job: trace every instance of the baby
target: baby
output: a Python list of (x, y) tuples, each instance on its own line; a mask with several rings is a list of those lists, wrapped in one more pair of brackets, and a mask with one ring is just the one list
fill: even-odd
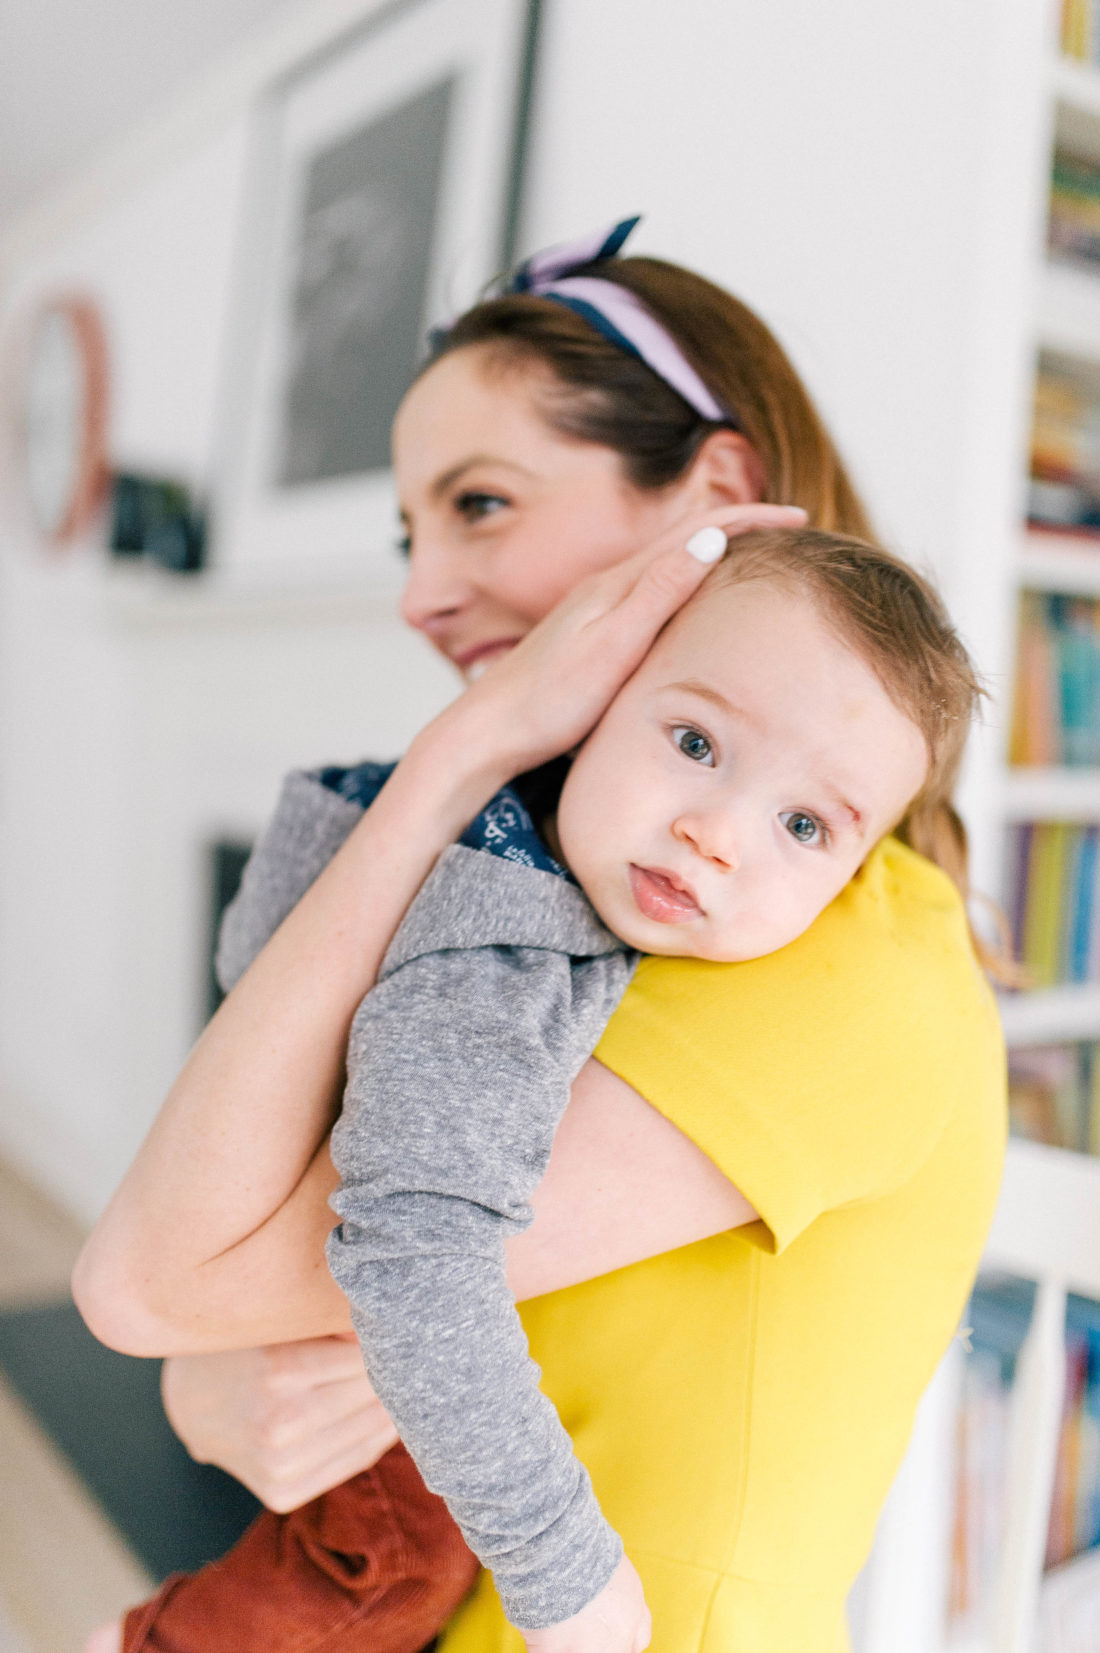
[[(341, 1180), (329, 1265), (348, 1298), (371, 1380), (428, 1485), (442, 1497), (473, 1553), (491, 1569), (507, 1615), (523, 1631), (562, 1622), (606, 1586), (623, 1552), (531, 1363), (504, 1271), (504, 1238), (525, 1226), (576, 1071), (593, 1049), (642, 951), (728, 962), (760, 957), (796, 940), (859, 871), (871, 848), (892, 831), (956, 871), (962, 838), (949, 801), (978, 690), (967, 658), (930, 587), (888, 552), (808, 529), (742, 535), (663, 633), (572, 760), (553, 814), (533, 825), (519, 789), (502, 793), (439, 862), (406, 916), (353, 1026), (344, 1111), (332, 1141)], [(398, 1447), (362, 1478), (375, 1522), (355, 1536), (360, 1558), (376, 1557), (375, 1598), (321, 1648), (417, 1650), (446, 1619), (472, 1578), (473, 1559)], [(128, 1616), (124, 1648), (289, 1647), (313, 1624), (308, 1556), (276, 1633), (259, 1632), (265, 1588), (254, 1544), (247, 1590), (228, 1559)], [(265, 869), (285, 859), (279, 833), (303, 839), (313, 805), (304, 789), (257, 853), (225, 933), (221, 964), (233, 979), (282, 917), (285, 894), (265, 885)], [(338, 841), (384, 782), (389, 768), (371, 764), (319, 777), (348, 813), (333, 829)], [(384, 1531), (394, 1501), (404, 1537), (416, 1528), (420, 1550)], [(307, 1507), (315, 1534), (325, 1505), (346, 1495), (343, 1488)], [(331, 1589), (330, 1569), (316, 1561), (315, 1592)]]

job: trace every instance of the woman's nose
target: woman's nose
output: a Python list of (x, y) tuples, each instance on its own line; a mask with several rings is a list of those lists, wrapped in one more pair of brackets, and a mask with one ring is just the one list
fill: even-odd
[(728, 814), (716, 810), (703, 813), (686, 813), (677, 818), (672, 825), (673, 836), (679, 841), (687, 844), (707, 860), (712, 862), (721, 870), (735, 871), (740, 867), (742, 856), (740, 837), (736, 824)]
[(406, 580), (400, 602), (400, 612), (406, 623), (433, 638), (460, 612), (470, 599), (470, 586), (452, 559), (428, 546), (417, 546), (411, 554)]

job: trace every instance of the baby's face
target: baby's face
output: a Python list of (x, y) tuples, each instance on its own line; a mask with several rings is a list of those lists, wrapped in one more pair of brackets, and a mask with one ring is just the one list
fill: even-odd
[(644, 952), (731, 961), (764, 956), (798, 937), (846, 885), (874, 844), (896, 823), (924, 782), (929, 757), (922, 733), (891, 699), (871, 669), (839, 639), (808, 598), (782, 585), (759, 579), (707, 590), (676, 616), (583, 745), (563, 788), (556, 825), (565, 858), (604, 922), (629, 945)]

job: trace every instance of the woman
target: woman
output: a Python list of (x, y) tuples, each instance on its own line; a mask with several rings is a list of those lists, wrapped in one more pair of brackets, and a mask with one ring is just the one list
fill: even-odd
[[(845, 1646), (844, 1602), (908, 1435), (916, 1403), (958, 1320), (993, 1208), (1004, 1140), (1003, 1060), (991, 998), (977, 971), (958, 890), (919, 857), (887, 844), (801, 941), (763, 960), (731, 966), (647, 959), (577, 1083), (531, 1228), (509, 1262), (532, 1347), (550, 1393), (645, 1584), (657, 1649), (832, 1650)], [(583, 257), (533, 261), (518, 278), (523, 292), (481, 305), (457, 322), (397, 416), (393, 455), (411, 555), (403, 612), (475, 684), (416, 739), (392, 780), (306, 892), (288, 870), (284, 906), (293, 906), (201, 1040), (77, 1271), (78, 1298), (100, 1336), (140, 1353), (183, 1353), (335, 1336), (347, 1328), (346, 1309), (322, 1265), (333, 1177), (325, 1149), (350, 1020), (409, 901), (437, 856), (505, 780), (576, 744), (703, 573), (682, 548), (696, 528), (783, 520), (767, 500), (802, 506), (815, 526), (866, 534), (866, 518), (787, 358), (752, 313), (699, 277), (647, 259), (613, 261), (614, 237)], [(302, 1496), (336, 1480), (391, 1442), (344, 1349), (315, 1341), (302, 1353), (307, 1407), (348, 1409), (355, 1425), (330, 1433), (331, 1457)], [(592, 1619), (538, 1633), (528, 1647), (586, 1649), (641, 1646), (639, 1605), (624, 1574), (615, 1640)], [(484, 1580), (443, 1638), (447, 1653), (519, 1646)], [(963, 844), (956, 821), (941, 812), (912, 822), (913, 848)]]

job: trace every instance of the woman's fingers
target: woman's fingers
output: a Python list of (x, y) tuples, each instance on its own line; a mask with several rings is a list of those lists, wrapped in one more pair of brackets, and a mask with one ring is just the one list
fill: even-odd
[(397, 1433), (385, 1412), (375, 1404), (317, 1432), (291, 1449), (274, 1456), (267, 1462), (252, 1489), (267, 1507), (281, 1514), (293, 1509), (370, 1467), (398, 1441)]
[(654, 544), (582, 583), (431, 726), (450, 750), (457, 740), (484, 754), (488, 770), (506, 779), (572, 748), (591, 731), (619, 689), (643, 659), (661, 628), (696, 591), (729, 537), (762, 526), (797, 526), (807, 519), (800, 508), (750, 503), (697, 513), (680, 521)]
[(202, 1462), (212, 1462), (232, 1473), (273, 1509), (290, 1509), (340, 1480), (340, 1465), (354, 1463), (352, 1473), (369, 1466), (397, 1437), (366, 1376), (355, 1340), (330, 1337), (260, 1349), (175, 1357), (165, 1363), (162, 1385), (168, 1418), (193, 1457)]
[[(730, 539), (756, 529), (769, 528), (796, 528), (804, 525), (808, 519), (806, 511), (797, 507), (757, 502), (694, 512), (684, 517), (654, 543), (645, 547), (618, 567), (628, 578), (665, 556), (675, 556), (703, 536), (711, 548), (710, 556), (695, 557), (708, 567), (721, 556)], [(721, 530), (723, 542), (720, 546), (716, 537), (709, 534), (710, 529)]]
[(342, 1484), (352, 1477), (369, 1469), (397, 1443), (399, 1437), (387, 1417), (380, 1425), (373, 1415), (364, 1418), (360, 1430), (348, 1428), (334, 1444), (336, 1449), (328, 1456), (318, 1460), (311, 1459), (294, 1474), (285, 1473), (264, 1482), (264, 1493), (256, 1492), (267, 1507), (278, 1513), (285, 1513)]
[(588, 637), (588, 648), (597, 650), (616, 688), (637, 668), (665, 623), (689, 600), (724, 553), (730, 538), (763, 526), (796, 526), (806, 521), (806, 514), (801, 508), (756, 504), (733, 507), (687, 518), (655, 547), (649, 547), (623, 564), (596, 579), (608, 581), (603, 591), (598, 587), (590, 594), (592, 613), (586, 625), (598, 635)]

